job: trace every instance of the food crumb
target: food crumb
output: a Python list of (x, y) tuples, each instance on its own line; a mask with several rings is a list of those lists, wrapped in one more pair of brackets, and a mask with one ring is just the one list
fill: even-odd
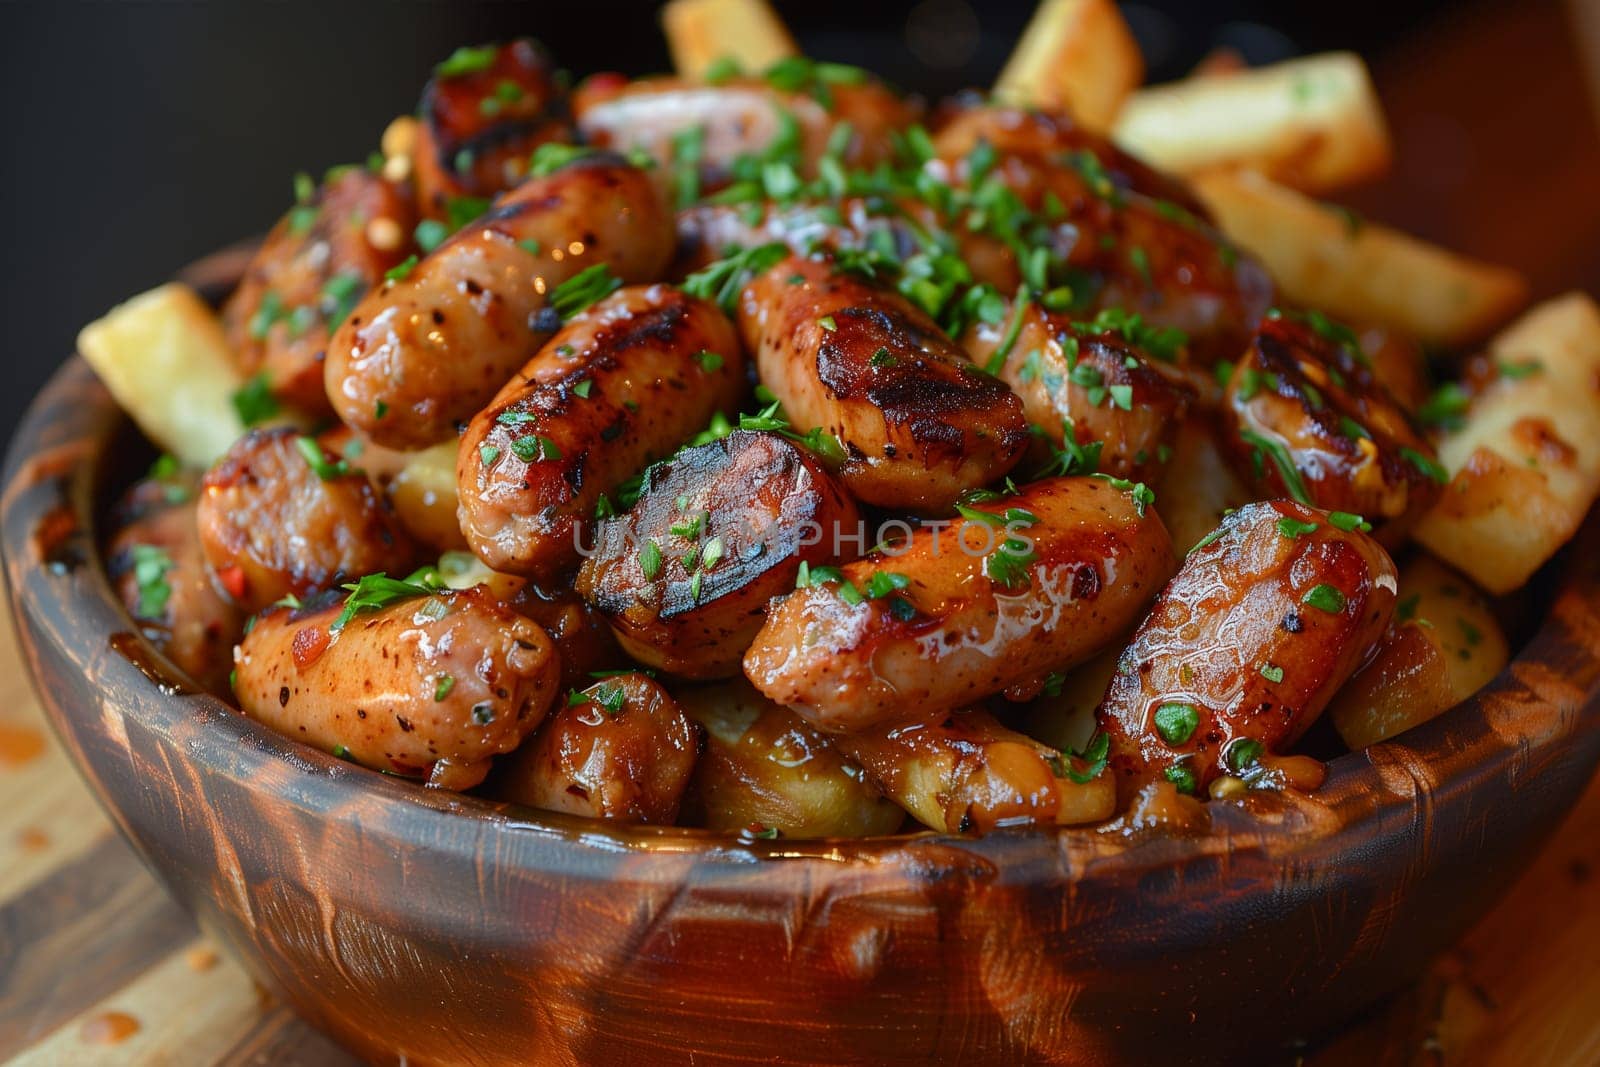
[(30, 827), (22, 830), (18, 835), (18, 844), (22, 851), (35, 853), (45, 850), (51, 843), (49, 836), (37, 828)]
[(185, 955), (185, 959), (190, 969), (199, 972), (209, 971), (216, 966), (219, 961), (218, 953), (208, 945), (199, 945), (189, 949)]

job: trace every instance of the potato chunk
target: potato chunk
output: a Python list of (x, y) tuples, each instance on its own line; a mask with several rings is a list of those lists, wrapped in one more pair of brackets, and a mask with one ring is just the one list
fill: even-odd
[(1409, 730), (1467, 699), (1489, 682), (1505, 666), (1509, 656), (1508, 642), (1484, 597), (1470, 583), (1429, 556), (1420, 555), (1401, 570), (1396, 619), (1366, 666), (1346, 683), (1329, 706), (1328, 713), (1339, 734), (1352, 749), (1360, 749)]
[(1418, 525), (1414, 536), (1434, 554), (1465, 572), (1492, 594), (1518, 588), (1576, 532), (1600, 490), (1600, 311), (1588, 295), (1573, 293), (1538, 306), (1495, 339), (1489, 350), (1500, 375), (1473, 402), (1460, 429), (1444, 436), (1439, 446), (1440, 459), (1452, 478), (1437, 503)]

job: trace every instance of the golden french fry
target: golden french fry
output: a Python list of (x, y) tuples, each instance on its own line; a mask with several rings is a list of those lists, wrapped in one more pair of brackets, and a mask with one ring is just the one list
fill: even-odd
[(1226, 511), (1242, 506), (1253, 498), (1220, 450), (1210, 419), (1203, 416), (1191, 416), (1179, 426), (1171, 459), (1163, 474), (1156, 495), (1156, 507), (1170, 533), (1174, 549), (1182, 556), (1217, 529)]
[(78, 352), (88, 361), (123, 408), (155, 444), (192, 467), (207, 467), (245, 431), (231, 399), (244, 383), (218, 317), (193, 289), (176, 281), (134, 297), (83, 328), (77, 339)]
[(1003, 104), (1067, 109), (1087, 128), (1100, 132), (1110, 130), (1124, 99), (1143, 79), (1143, 56), (1113, 0), (1042, 0), (996, 83), (995, 94)]
[(1398, 581), (1400, 617), (1378, 646), (1368, 664), (1345, 684), (1327, 709), (1332, 722), (1347, 745), (1355, 750), (1385, 740), (1428, 720), (1469, 698), (1497, 675), (1509, 659), (1508, 643), (1488, 602), (1468, 581), (1424, 553), (1402, 568)]
[(1572, 293), (1537, 306), (1492, 341), (1489, 351), (1501, 369), (1501, 376), (1473, 401), (1459, 430), (1446, 434), (1439, 444), (1439, 458), (1451, 479), (1439, 500), (1417, 527), (1414, 537), (1436, 555), (1462, 570), (1490, 592), (1503, 593), (1519, 587), (1575, 533), (1600, 490), (1600, 310), (1587, 294)]
[(761, 71), (780, 59), (799, 54), (799, 50), (782, 21), (765, 0), (672, 0), (662, 9), (661, 18), (676, 72), (685, 78), (701, 79), (712, 64), (725, 58), (736, 60), (744, 71)]
[(1122, 147), (1160, 168), (1186, 176), (1220, 169), (1251, 169), (1285, 185), (1311, 193), (1325, 192), (1381, 174), (1389, 166), (1392, 151), (1384, 116), (1365, 63), (1354, 53), (1339, 52), (1306, 57), (1259, 68), (1240, 70), (1223, 77), (1193, 77), (1170, 84), (1139, 89), (1126, 99), (1112, 133)]
[(1287, 298), (1339, 317), (1391, 327), (1427, 343), (1456, 344), (1474, 340), (1510, 315), (1526, 298), (1526, 283), (1515, 271), (1471, 260), (1378, 224), (1362, 221), (1252, 172), (1212, 172), (1194, 177), (1193, 186), (1227, 235), (1261, 260)]

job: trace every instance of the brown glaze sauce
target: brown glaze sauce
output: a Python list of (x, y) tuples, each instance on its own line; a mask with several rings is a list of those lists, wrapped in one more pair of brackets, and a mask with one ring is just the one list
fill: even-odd
[(185, 679), (150, 650), (141, 636), (129, 631), (120, 631), (111, 635), (109, 642), (110, 648), (128, 661), (167, 695), (195, 695), (204, 692)]

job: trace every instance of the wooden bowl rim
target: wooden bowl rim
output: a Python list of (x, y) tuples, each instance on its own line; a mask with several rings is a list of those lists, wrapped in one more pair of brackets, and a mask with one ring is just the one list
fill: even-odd
[[(1192, 835), (1125, 825), (1004, 831), (978, 837), (920, 832), (859, 839), (747, 840), (691, 828), (618, 825), (429, 789), (361, 768), (278, 734), (207, 694), (157, 652), (125, 612), (104, 571), (97, 520), (110, 447), (128, 431), (128, 419), (80, 356), (73, 355), (51, 379), (20, 422), (6, 458), (0, 529), (14, 618), (70, 654), (99, 677), (102, 703), (119, 705), (172, 743), (181, 743), (206, 772), (234, 777), (247, 789), (252, 768), (271, 762), (319, 783), (301, 782), (291, 799), (331, 820), (376, 802), (403, 806), (392, 827), (412, 831), (429, 847), (484, 847), (486, 837), (501, 831), (538, 834), (557, 851), (546, 858), (553, 866), (591, 864), (593, 853), (692, 853), (699, 867), (745, 869), (758, 860), (822, 859), (830, 869), (927, 867), (983, 860), (993, 878), (1036, 878), (1041, 860), (1069, 879), (1122, 882), (1141, 871), (1176, 866), (1240, 864), (1235, 876), (1251, 877), (1314, 854), (1318, 862), (1359, 861), (1374, 848), (1406, 847), (1450, 806), (1471, 806), (1473, 793), (1488, 779), (1533, 780), (1545, 766), (1577, 758), (1592, 771), (1600, 745), (1566, 745), (1600, 710), (1600, 526), (1592, 514), (1571, 549), (1550, 566), (1561, 568), (1549, 613), (1505, 670), (1473, 698), (1389, 742), (1333, 759), (1325, 785), (1312, 798), (1261, 794), (1237, 802), (1208, 804), (1210, 830)], [(248, 248), (231, 248), (194, 264), (179, 276), (216, 298), (238, 280)], [(71, 516), (70, 545), (82, 562), (66, 569), (46, 566), (36, 543), (41, 524)], [(135, 657), (113, 651), (114, 641), (139, 650)], [(83, 633), (96, 637), (99, 647), (82, 648)]]

